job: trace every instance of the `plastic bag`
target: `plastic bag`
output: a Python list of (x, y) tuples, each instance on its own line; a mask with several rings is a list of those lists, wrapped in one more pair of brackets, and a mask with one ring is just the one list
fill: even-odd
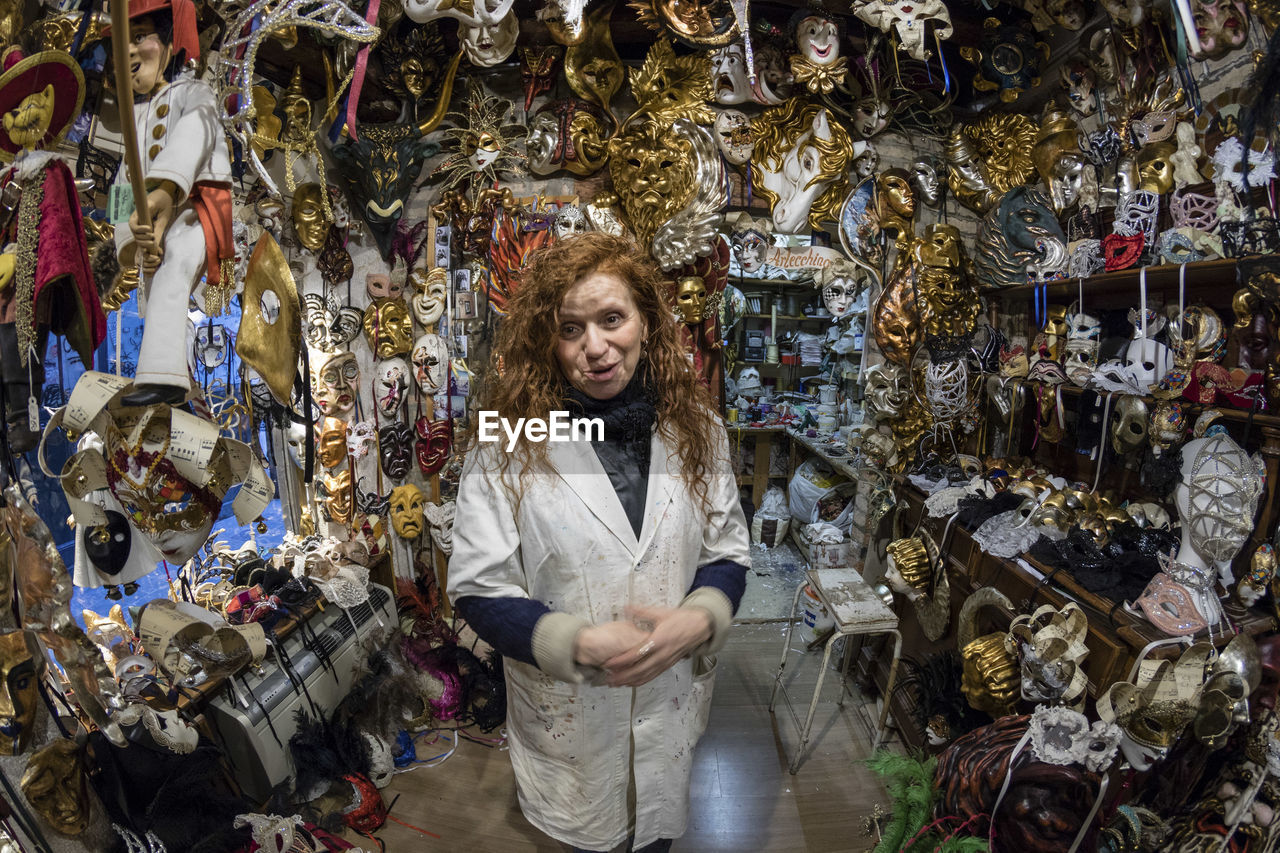
[(763, 515), (774, 518), (790, 518), (790, 512), (786, 495), (780, 487), (770, 486), (763, 499), (761, 507), (757, 511), (756, 515)]
[(789, 484), (791, 517), (804, 524), (819, 520), (816, 514), (818, 501), (833, 491), (837, 486), (849, 483), (846, 479), (837, 474), (825, 463), (815, 459), (810, 459), (798, 466)]

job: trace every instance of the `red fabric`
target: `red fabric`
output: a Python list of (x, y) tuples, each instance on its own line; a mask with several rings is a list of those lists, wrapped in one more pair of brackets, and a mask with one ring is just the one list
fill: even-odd
[(232, 211), (231, 192), (229, 188), (205, 183), (196, 183), (192, 189), (190, 199), (196, 211), (204, 233), (206, 244), (206, 278), (209, 285), (220, 284), (221, 261), (235, 256), (235, 250), (232, 232)]
[(91, 270), (79, 200), (70, 170), (61, 159), (54, 159), (44, 168), (44, 196), (41, 204), (35, 284), (36, 317), (48, 320), (52, 331), (67, 338), (86, 365), (92, 364), (93, 352), (106, 336), (106, 322)]

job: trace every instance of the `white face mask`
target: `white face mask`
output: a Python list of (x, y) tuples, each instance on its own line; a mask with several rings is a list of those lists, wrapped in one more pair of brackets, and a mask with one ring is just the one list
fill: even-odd
[(514, 51), (519, 30), (519, 19), (513, 14), (508, 14), (496, 22), (476, 21), (464, 22), (459, 31), (464, 52), (469, 62), (477, 67), (493, 67), (505, 61)]
[(797, 47), (806, 60), (815, 65), (824, 66), (833, 64), (840, 58), (840, 49), (838, 29), (833, 21), (817, 16), (812, 16), (801, 21), (796, 33)]
[(743, 46), (736, 42), (711, 52), (711, 77), (713, 94), (717, 102), (724, 105), (740, 104), (751, 100), (752, 95), (748, 77)]
[(389, 420), (395, 420), (404, 401), (410, 374), (410, 367), (403, 359), (398, 357), (378, 362), (374, 395), (375, 406), (382, 417)]
[(415, 380), (423, 394), (433, 395), (443, 387), (448, 363), (447, 349), (443, 340), (436, 334), (424, 334), (418, 338), (412, 351)]
[(306, 425), (290, 422), (286, 435), (287, 448), (289, 456), (294, 465), (300, 468), (304, 467), (305, 457)]
[(833, 280), (823, 288), (822, 295), (824, 306), (835, 317), (842, 317), (851, 309), (856, 293), (856, 283), (847, 279), (839, 278)]
[(410, 281), (414, 289), (414, 295), (411, 300), (411, 308), (417, 322), (427, 329), (433, 328), (443, 314), (447, 299), (447, 281), (443, 270), (438, 269), (433, 271), (415, 270), (410, 273)]

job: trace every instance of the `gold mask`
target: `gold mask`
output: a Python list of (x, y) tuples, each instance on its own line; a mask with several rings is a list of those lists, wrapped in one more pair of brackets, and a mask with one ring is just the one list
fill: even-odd
[(932, 224), (925, 227), (924, 236), (915, 246), (915, 255), (919, 265), (917, 276), (917, 292), (923, 303), (923, 323), (926, 334), (957, 336), (970, 332), (981, 310), (981, 303), (975, 288), (969, 284), (963, 272), (961, 239), (958, 227), (945, 224)]
[(243, 315), (235, 346), (236, 351), (243, 361), (259, 373), (276, 399), (286, 404), (290, 401), (301, 348), (301, 307), (297, 288), (285, 256), (273, 237), (268, 231), (259, 239), (249, 262), (242, 295)]
[(88, 800), (82, 751), (72, 739), (59, 738), (33, 753), (20, 780), (20, 788), (24, 796), (38, 815), (60, 834), (73, 837), (81, 835), (87, 827), (90, 809)]
[(402, 299), (376, 299), (366, 310), (363, 322), (363, 327), (366, 340), (379, 359), (387, 359), (399, 355), (408, 354), (412, 345), (412, 323), (407, 306)]
[(642, 66), (631, 74), (632, 93), (638, 105), (633, 117), (645, 115), (652, 119), (669, 122), (681, 117), (689, 118), (699, 124), (710, 125), (715, 121), (715, 113), (704, 103), (713, 97), (710, 75), (710, 59), (705, 55), (676, 56), (671, 42), (660, 38), (650, 49)]
[(1031, 157), (1036, 170), (1046, 187), (1051, 186), (1054, 167), (1063, 153), (1079, 152), (1078, 129), (1076, 122), (1070, 115), (1062, 111), (1050, 109), (1044, 116), (1031, 152)]
[(913, 222), (916, 210), (915, 196), (910, 184), (910, 177), (904, 169), (891, 168), (882, 172), (877, 178), (877, 196), (881, 229), (896, 237), (899, 247), (907, 245), (914, 236)]
[(26, 631), (14, 630), (0, 636), (0, 671), (4, 678), (3, 687), (0, 691), (0, 754), (11, 755), (21, 754), (29, 744), (38, 701), (38, 682), (44, 663), (33, 655), (28, 643)]
[(920, 337), (920, 318), (916, 295), (917, 268), (911, 264), (899, 264), (895, 269), (876, 304), (871, 320), (872, 332), (879, 347), (887, 360), (905, 367), (909, 366)]
[(293, 144), (306, 143), (312, 135), (311, 125), (312, 115), (312, 105), (302, 88), (301, 66), (295, 66), (290, 85), (281, 98), (281, 107), (285, 117), (284, 126), (284, 140)]
[(417, 539), (422, 535), (424, 519), (423, 510), (426, 500), (426, 496), (419, 487), (413, 484), (405, 484), (392, 489), (390, 496), (390, 511), (393, 528), (396, 534), (405, 539)]
[(335, 417), (325, 417), (321, 423), (321, 429), (317, 442), (317, 457), (324, 468), (331, 469), (336, 467), (346, 460), (348, 452), (347, 445), (347, 423)]
[(985, 213), (998, 202), (1007, 191), (1028, 182), (1035, 172), (1031, 153), (1038, 134), (1037, 123), (1027, 115), (991, 113), (972, 123), (954, 127), (946, 143), (945, 155), (949, 165), (948, 185), (960, 203), (980, 213)]
[(676, 310), (685, 324), (692, 325), (702, 323), (705, 318), (707, 295), (706, 285), (702, 278), (697, 276), (686, 276), (679, 279), (676, 284)]
[(671, 130), (671, 124), (645, 119), (634, 124), (610, 142), (610, 172), (626, 215), (636, 234), (640, 245), (649, 246), (659, 227), (689, 204), (695, 192), (692, 150), (688, 141)]
[(292, 220), (299, 243), (313, 252), (319, 252), (326, 242), (332, 223), (326, 214), (323, 199), (324, 188), (319, 183), (307, 183), (298, 186), (293, 197)]
[(353, 519), (353, 503), (351, 475), (350, 470), (345, 470), (335, 475), (326, 475), (321, 479), (326, 493), (325, 506), (331, 521), (343, 525), (350, 525)]
[(610, 102), (624, 83), (624, 73), (620, 57), (612, 41), (610, 22), (614, 2), (600, 3), (584, 14), (584, 32), (580, 40), (567, 48), (564, 63), (564, 75), (572, 91), (581, 98), (596, 104), (608, 111)]
[(1162, 195), (1168, 193), (1174, 186), (1174, 167), (1171, 159), (1176, 150), (1176, 145), (1172, 140), (1146, 145), (1137, 154), (1138, 189), (1153, 192)]
[(997, 632), (982, 636), (972, 641), (961, 650), (963, 665), (961, 689), (969, 704), (976, 709), (987, 713), (996, 718), (1010, 714), (1020, 691), (1020, 671), (1012, 656), (1007, 650), (1005, 644), (1006, 634)]

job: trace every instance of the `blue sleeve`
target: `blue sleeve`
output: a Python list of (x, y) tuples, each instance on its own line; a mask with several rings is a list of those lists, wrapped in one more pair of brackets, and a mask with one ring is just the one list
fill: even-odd
[(729, 599), (734, 613), (738, 610), (746, 585), (747, 567), (730, 560), (720, 560), (701, 567), (697, 570), (690, 592), (701, 587), (713, 587), (721, 591)]
[(473, 595), (458, 598), (453, 604), (455, 610), (480, 638), (505, 657), (536, 666), (532, 646), (534, 628), (539, 619), (550, 610), (544, 603), (532, 599), (516, 597), (486, 597)]

